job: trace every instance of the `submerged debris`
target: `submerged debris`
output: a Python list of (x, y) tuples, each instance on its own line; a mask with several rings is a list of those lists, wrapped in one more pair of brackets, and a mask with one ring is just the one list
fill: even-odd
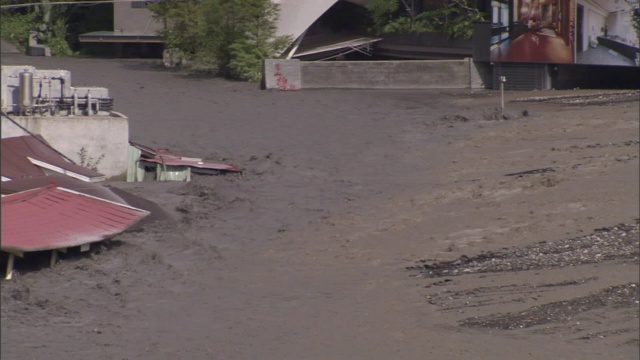
[(569, 300), (554, 302), (532, 307), (516, 313), (492, 314), (487, 316), (466, 318), (458, 322), (459, 325), (467, 327), (475, 327), (511, 330), (526, 328), (544, 324), (570, 321), (576, 316), (588, 311), (606, 307), (617, 308), (638, 307), (639, 291), (638, 283), (631, 283), (622, 285), (612, 286), (586, 296), (574, 298)]
[(515, 271), (542, 269), (549, 269), (591, 263), (596, 263), (612, 259), (637, 259), (640, 252), (640, 234), (639, 230), (640, 218), (633, 224), (621, 224), (608, 228), (596, 229), (594, 233), (584, 236), (556, 241), (542, 241), (536, 244), (521, 248), (507, 248), (502, 251), (494, 252), (484, 252), (478, 255), (471, 257), (464, 255), (453, 261), (438, 261), (429, 263), (424, 260), (419, 261), (417, 265), (407, 267), (408, 270), (414, 270), (419, 272), (418, 276), (430, 278), (476, 273)]
[(547, 168), (543, 168), (530, 170), (519, 172), (506, 174), (503, 176), (515, 176), (520, 177), (526, 175), (540, 174), (544, 173), (553, 172), (557, 171), (554, 168), (548, 167)]
[(546, 102), (570, 105), (602, 105), (616, 103), (636, 101), (640, 100), (640, 91), (634, 90), (635, 91), (613, 92), (600, 92), (591, 94), (571, 95), (549, 96), (536, 97), (520, 98), (513, 101), (518, 102)]

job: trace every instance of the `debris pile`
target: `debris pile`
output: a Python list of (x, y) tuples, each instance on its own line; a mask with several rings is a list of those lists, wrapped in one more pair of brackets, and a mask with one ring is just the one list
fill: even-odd
[(556, 241), (544, 241), (522, 248), (506, 248), (502, 251), (492, 252), (484, 252), (478, 255), (470, 257), (464, 255), (454, 261), (430, 262), (426, 260), (419, 260), (417, 264), (406, 269), (420, 272), (416, 276), (430, 278), (476, 273), (519, 271), (539, 269), (549, 269), (591, 263), (596, 263), (612, 259), (637, 259), (640, 251), (640, 233), (639, 228), (640, 218), (633, 224), (621, 224), (607, 228), (596, 229), (594, 233), (584, 236)]

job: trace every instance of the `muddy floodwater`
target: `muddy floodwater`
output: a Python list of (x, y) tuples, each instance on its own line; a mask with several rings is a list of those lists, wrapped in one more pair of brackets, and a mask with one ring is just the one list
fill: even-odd
[(640, 92), (596, 90), (507, 92), (504, 115), (500, 110), (500, 93), (487, 90), (304, 90), (293, 92), (262, 91), (257, 85), (165, 70), (157, 61), (28, 57), (16, 54), (2, 54), (2, 65), (32, 65), (39, 69), (70, 69), (73, 85), (108, 87), (115, 110), (129, 117), (131, 141), (243, 168), (243, 175), (194, 176), (192, 182), (109, 182), (114, 186), (157, 202), (174, 218), (149, 225), (94, 247), (89, 254), (70, 251), (53, 267), (28, 265), (18, 260), (14, 280), (1, 282), (1, 359), (133, 360), (138, 359), (384, 360), (397, 359), (639, 359), (638, 283), (639, 153)]

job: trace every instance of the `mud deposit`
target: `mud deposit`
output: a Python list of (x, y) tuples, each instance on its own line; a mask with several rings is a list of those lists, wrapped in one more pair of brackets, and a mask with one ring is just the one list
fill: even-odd
[(129, 116), (131, 141), (243, 168), (242, 176), (194, 176), (191, 183), (109, 181), (110, 185), (153, 200), (169, 213), (174, 220), (151, 224), (95, 247), (89, 254), (70, 251), (51, 269), (44, 253), (17, 260), (15, 279), (1, 282), (1, 359), (225, 359), (369, 359), (638, 359), (638, 304), (639, 94), (632, 91), (550, 91), (507, 93), (505, 113), (499, 112), (500, 94), (492, 91), (308, 90), (293, 92), (260, 91), (255, 85), (167, 71), (154, 61), (38, 58), (3, 53), (1, 64), (72, 70), (73, 85), (108, 87), (117, 111)]
[(486, 252), (470, 257), (464, 255), (453, 261), (431, 262), (419, 259), (418, 264), (407, 268), (413, 272), (418, 271), (417, 278), (436, 278), (424, 287), (431, 288), (437, 291), (425, 296), (429, 304), (437, 306), (443, 312), (455, 311), (464, 314), (468, 308), (479, 308), (500, 304), (517, 303), (523, 305), (521, 310), (503, 313), (493, 313), (464, 318), (457, 322), (462, 327), (510, 330), (530, 329), (530, 333), (557, 334), (566, 331), (573, 339), (585, 341), (614, 336), (620, 343), (638, 346), (638, 330), (634, 323), (638, 321), (639, 290), (637, 282), (625, 283), (592, 291), (586, 295), (550, 302), (540, 303), (539, 299), (554, 293), (571, 292), (571, 289), (599, 280), (598, 275), (555, 282), (505, 284), (468, 288), (465, 281), (454, 281), (454, 276), (466, 276), (479, 273), (486, 274), (477, 278), (498, 277), (499, 273), (548, 270), (550, 278), (563, 277), (560, 273), (554, 276), (554, 270), (570, 269), (579, 272), (581, 265), (599, 263), (632, 265), (638, 263), (639, 243), (638, 220), (633, 224), (622, 224), (609, 228), (598, 229), (593, 234), (555, 241), (544, 241), (520, 248), (506, 248), (496, 252)]

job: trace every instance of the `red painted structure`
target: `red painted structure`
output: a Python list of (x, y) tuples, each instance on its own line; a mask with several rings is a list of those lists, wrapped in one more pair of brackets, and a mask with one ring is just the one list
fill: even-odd
[(2, 220), (0, 250), (13, 253), (60, 249), (92, 243), (110, 238), (124, 231), (148, 215), (147, 211), (89, 196), (53, 185), (5, 196), (1, 198)]
[(24, 136), (4, 138), (0, 141), (1, 145), (1, 151), (0, 170), (3, 177), (13, 180), (47, 175), (49, 173), (59, 173), (86, 181), (93, 182), (105, 180), (105, 175), (98, 172), (70, 162), (52, 148), (39, 134), (35, 136)]

